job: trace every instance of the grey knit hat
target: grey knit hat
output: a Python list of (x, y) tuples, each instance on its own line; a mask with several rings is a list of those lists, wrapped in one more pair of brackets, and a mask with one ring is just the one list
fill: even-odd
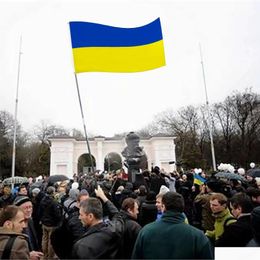
[(29, 201), (31, 201), (29, 197), (25, 196), (17, 196), (14, 201), (13, 204), (17, 206), (19, 206)]

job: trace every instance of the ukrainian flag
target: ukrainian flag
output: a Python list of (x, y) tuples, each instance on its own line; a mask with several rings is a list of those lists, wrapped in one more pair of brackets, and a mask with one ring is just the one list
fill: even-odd
[(76, 73), (87, 72), (138, 72), (155, 69), (165, 65), (165, 60), (163, 40), (161, 28), (160, 18), (157, 18), (156, 20), (144, 26), (135, 28), (119, 28), (95, 23), (83, 22), (69, 22), (74, 61), (75, 71)]
[(198, 174), (194, 174), (194, 184), (201, 185), (205, 183), (206, 179), (201, 176)]

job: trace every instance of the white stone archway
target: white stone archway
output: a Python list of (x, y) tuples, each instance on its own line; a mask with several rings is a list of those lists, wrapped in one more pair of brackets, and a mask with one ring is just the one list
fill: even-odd
[[(81, 155), (88, 152), (87, 145), (85, 140), (78, 140), (72, 137), (54, 137), (49, 139), (51, 143), (50, 175), (59, 174), (64, 174), (71, 178), (75, 172), (77, 174), (78, 160)], [(170, 171), (174, 170), (175, 164), (169, 164), (169, 162), (176, 161), (175, 149), (174, 138), (176, 137), (163, 135), (158, 135), (148, 138), (140, 138), (140, 146), (143, 146), (148, 158), (148, 168), (151, 169), (151, 166), (158, 166), (166, 171)], [(126, 146), (125, 138), (108, 138), (101, 136), (89, 138), (89, 142), (91, 153), (94, 157), (96, 161), (96, 169), (103, 171), (104, 169), (104, 164), (105, 156), (111, 152), (115, 152), (119, 154), (124, 162), (124, 159), (121, 154), (121, 153)]]

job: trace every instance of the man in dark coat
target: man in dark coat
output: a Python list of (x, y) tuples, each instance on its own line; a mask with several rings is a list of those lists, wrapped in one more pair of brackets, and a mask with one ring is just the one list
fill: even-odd
[(254, 208), (251, 214), (251, 222), (253, 233), (253, 239), (251, 239), (247, 245), (247, 247), (260, 247), (260, 206)]
[(123, 241), (122, 252), (121, 257), (124, 259), (131, 259), (131, 256), (137, 236), (141, 229), (141, 227), (137, 222), (137, 216), (139, 212), (138, 209), (138, 205), (136, 200), (132, 198), (127, 198), (122, 202), (122, 207), (120, 213), (124, 221), (124, 230)]
[(23, 234), (26, 234), (28, 237), (28, 241), (30, 253), (30, 258), (33, 259), (38, 259), (43, 256), (43, 253), (41, 252), (41, 248), (38, 242), (37, 235), (35, 228), (34, 223), (32, 219), (33, 207), (32, 203), (29, 197), (20, 195), (16, 197), (13, 203), (21, 209), (24, 213), (25, 224), (25, 228), (23, 230)]
[(203, 233), (203, 232), (194, 227), (189, 225), (184, 222), (185, 219), (183, 215), (184, 205), (184, 200), (181, 194), (173, 192), (168, 192), (162, 196), (162, 204), (163, 214), (160, 220), (146, 225), (140, 232), (136, 241), (132, 256), (133, 259), (207, 259), (213, 259), (213, 252), (209, 240)]
[(80, 218), (83, 224), (88, 227), (87, 232), (74, 244), (73, 249), (72, 257), (76, 259), (113, 259), (119, 257), (120, 245), (122, 241), (123, 227), (123, 222), (122, 218), (118, 215), (111, 221), (104, 223), (102, 219), (103, 215), (102, 205), (99, 199), (95, 198), (90, 198), (84, 201), (80, 205)]
[(250, 197), (243, 192), (239, 192), (234, 195), (230, 200), (230, 205), (232, 214), (237, 220), (236, 222), (232, 223), (224, 228), (224, 232), (220, 238), (216, 242), (215, 246), (224, 247), (243, 247), (247, 245), (247, 244), (253, 236), (251, 227), (250, 218), (251, 212), (253, 208)]
[(42, 248), (44, 255), (44, 259), (54, 258), (56, 257), (55, 253), (51, 244), (51, 240), (50, 238), (53, 231), (61, 224), (62, 218), (62, 211), (61, 207), (58, 202), (56, 202), (55, 198), (54, 200), (55, 188), (51, 186), (49, 186), (46, 191), (46, 196), (41, 200), (39, 213), (42, 224), (43, 235), (42, 238)]

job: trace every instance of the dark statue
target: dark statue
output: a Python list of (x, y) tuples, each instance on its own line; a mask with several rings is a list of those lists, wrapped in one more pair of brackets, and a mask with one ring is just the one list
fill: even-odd
[(124, 164), (128, 169), (128, 181), (132, 183), (139, 182), (139, 181), (143, 182), (139, 179), (143, 178), (141, 171), (147, 169), (147, 158), (146, 154), (143, 149), (143, 147), (139, 146), (140, 138), (136, 133), (132, 132), (128, 133), (125, 139), (127, 145), (122, 152), (122, 154), (125, 158)]

